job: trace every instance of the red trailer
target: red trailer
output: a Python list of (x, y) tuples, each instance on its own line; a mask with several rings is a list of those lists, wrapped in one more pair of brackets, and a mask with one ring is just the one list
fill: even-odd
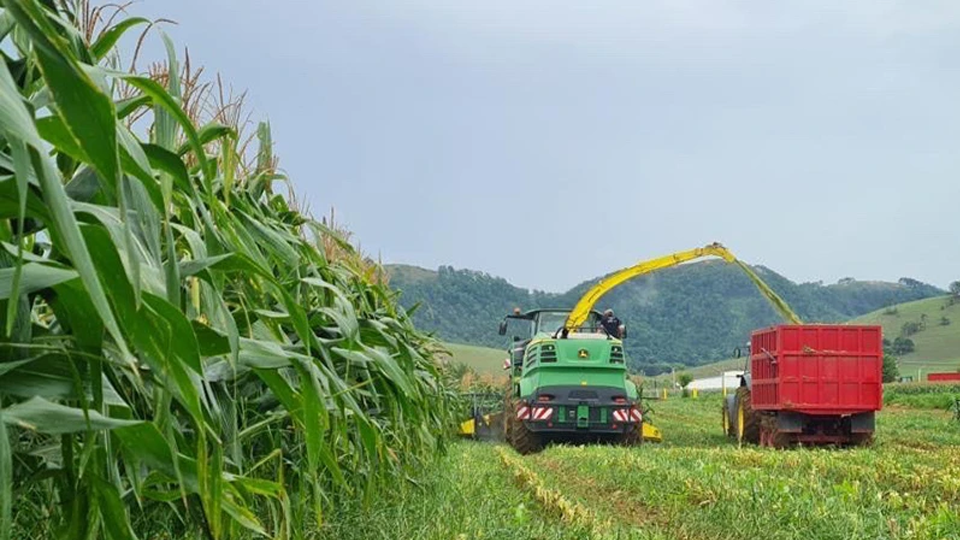
[(882, 408), (882, 330), (880, 326), (840, 325), (780, 325), (756, 331), (751, 336), (749, 371), (743, 378), (741, 387), (725, 404), (725, 419), (732, 428), (727, 430), (743, 441), (758, 442), (764, 446), (781, 446), (798, 442), (806, 444), (862, 444), (870, 441), (875, 428), (875, 412)]
[(960, 372), (945, 372), (941, 373), (928, 373), (927, 378), (928, 382), (951, 382), (956, 381), (960, 382)]

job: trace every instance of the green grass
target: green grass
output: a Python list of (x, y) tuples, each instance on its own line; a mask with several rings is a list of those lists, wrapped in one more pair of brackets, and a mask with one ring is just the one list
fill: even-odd
[[(562, 493), (565, 498), (586, 508), (603, 526), (597, 538), (644, 539), (672, 538), (779, 539), (960, 539), (960, 425), (945, 411), (889, 407), (879, 414), (876, 442), (869, 448), (773, 450), (738, 446), (721, 433), (719, 418), (720, 396), (712, 393), (697, 400), (676, 398), (654, 404), (653, 420), (664, 431), (666, 442), (630, 448), (607, 446), (554, 446), (537, 455), (516, 458), (538, 476), (544, 488)], [(492, 444), (458, 443), (443, 461), (422, 490), (406, 492), (365, 522), (361, 512), (351, 516), (351, 523), (372, 523), (371, 538), (386, 538), (384, 531), (394, 532), (391, 538), (488, 538), (494, 531), (505, 538), (569, 538), (570, 532), (555, 515), (523, 496), (523, 491), (506, 480)], [(343, 528), (343, 539), (365, 537)], [(529, 521), (516, 522), (516, 511), (529, 516)]]
[(494, 445), (481, 443), (462, 443), (454, 446), (451, 453), (442, 459), (417, 482), (399, 486), (395, 491), (384, 493), (369, 511), (356, 504), (343, 505), (314, 536), (315, 540), (373, 540), (382, 539), (449, 540), (468, 539), (475, 540), (534, 539), (578, 540), (585, 537), (582, 530), (564, 525), (539, 507), (529, 494), (516, 486), (508, 471), (499, 463)]
[(955, 450), (960, 441), (960, 425), (943, 412), (890, 409), (880, 415), (877, 442), (873, 448), (768, 450), (754, 447), (738, 448), (719, 432), (719, 395), (701, 400), (673, 400), (658, 405), (658, 419), (668, 441), (662, 445), (639, 448), (581, 447), (554, 447), (530, 460), (548, 487), (560, 488), (571, 497), (630, 530), (640, 526), (649, 533), (657, 531), (674, 538), (786, 539), (909, 538), (960, 538), (960, 481), (960, 455)]
[(884, 388), (884, 403), (890, 405), (896, 405), (922, 409), (928, 409), (951, 410), (955, 405), (955, 400), (960, 398), (960, 383), (920, 383), (887, 384)]
[(444, 346), (451, 354), (450, 361), (463, 364), (469, 367), (479, 374), (486, 374), (500, 375), (504, 373), (503, 368), (503, 361), (506, 357), (506, 351), (486, 347), (452, 343), (445, 343)]

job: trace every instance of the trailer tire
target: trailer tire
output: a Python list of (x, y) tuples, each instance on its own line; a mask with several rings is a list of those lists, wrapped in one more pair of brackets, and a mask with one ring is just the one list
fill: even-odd
[(852, 441), (853, 445), (861, 447), (866, 447), (872, 445), (874, 441), (874, 433), (857, 433), (852, 435)]
[(792, 441), (790, 434), (784, 433), (779, 431), (777, 418), (776, 414), (767, 413), (761, 416), (760, 435), (760, 445), (765, 447), (774, 448), (785, 448), (791, 445)]
[(759, 442), (760, 426), (760, 419), (759, 414), (752, 409), (751, 398), (751, 391), (747, 388), (742, 386), (737, 389), (736, 405), (737, 403), (736, 426), (736, 433), (737, 439), (740, 444), (747, 443), (757, 444)]

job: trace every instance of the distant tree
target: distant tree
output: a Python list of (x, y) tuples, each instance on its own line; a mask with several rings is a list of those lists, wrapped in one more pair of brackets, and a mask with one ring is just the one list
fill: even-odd
[(677, 377), (677, 383), (681, 386), (682, 390), (682, 396), (687, 398), (688, 394), (688, 386), (693, 380), (693, 376), (687, 373), (680, 373)]
[(906, 277), (903, 277), (898, 280), (898, 283), (904, 286), (911, 288), (918, 288), (924, 286), (924, 284), (918, 280)]
[(901, 329), (901, 336), (908, 337), (915, 334), (919, 332), (923, 329), (922, 323), (913, 321), (909, 321), (911, 322), (904, 323)]
[(958, 297), (960, 297), (960, 281), (953, 281), (949, 286), (949, 290), (952, 295)]
[(891, 351), (894, 355), (899, 356), (910, 353), (915, 351), (915, 344), (911, 339), (903, 337), (897, 337), (893, 342), (891, 349)]
[(945, 316), (940, 318), (940, 325), (943, 326), (947, 326), (951, 324), (951, 320), (947, 317)]
[(857, 281), (852, 277), (847, 277), (839, 279), (838, 282), (839, 285), (845, 285), (854, 283)]
[(900, 375), (897, 358), (891, 355), (885, 354), (883, 358), (882, 375), (882, 382), (886, 383), (895, 382), (899, 379)]
[(892, 306), (886, 307), (883, 313), (886, 315), (897, 315), (898, 313), (898, 307), (896, 305)]

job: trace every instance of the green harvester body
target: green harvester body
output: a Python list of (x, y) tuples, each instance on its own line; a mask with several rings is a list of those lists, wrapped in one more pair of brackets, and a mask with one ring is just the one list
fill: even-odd
[[(537, 310), (506, 317), (530, 323), (530, 339), (514, 338), (514, 346), (510, 352), (512, 383), (508, 392), (505, 418), (507, 440), (516, 447), (532, 438), (538, 446), (548, 441), (625, 440), (638, 442), (642, 420), (639, 391), (628, 377), (623, 342), (603, 331), (598, 313), (593, 312), (585, 325), (571, 333), (561, 326), (569, 310)], [(501, 326), (501, 333), (505, 333), (506, 321)]]

